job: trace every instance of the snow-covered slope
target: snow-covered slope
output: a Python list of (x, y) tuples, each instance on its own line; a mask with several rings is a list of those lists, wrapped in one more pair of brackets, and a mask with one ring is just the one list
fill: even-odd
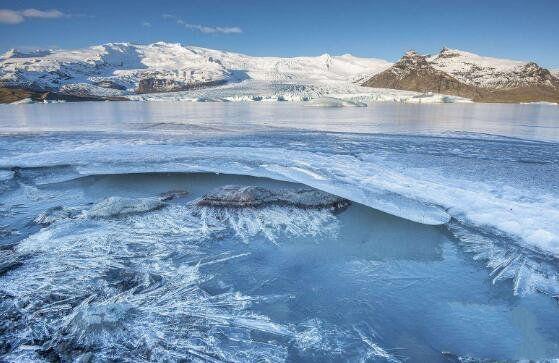
[[(254, 57), (242, 54), (171, 43), (160, 42), (146, 45), (126, 43), (112, 43), (75, 50), (45, 50), (26, 52), (11, 50), (0, 57), (0, 87), (24, 89), (32, 98), (40, 100), (48, 98), (40, 92), (51, 92), (50, 100), (71, 97), (78, 100), (94, 97), (104, 99), (122, 97), (140, 100), (166, 99), (216, 101), (274, 100), (298, 101), (324, 97), (334, 97), (359, 102), (382, 101), (415, 102), (449, 102), (464, 101), (458, 96), (475, 99), (476, 91), (457, 93), (450, 89), (412, 84), (402, 88), (389, 82), (368, 82), (373, 77), (394, 68), (392, 63), (380, 59), (355, 57), (349, 54), (338, 56), (323, 55), (315, 57)], [(546, 87), (542, 100), (553, 101), (555, 88), (559, 88), (559, 80), (548, 71), (532, 63), (484, 57), (463, 51), (444, 48), (441, 52), (431, 56), (420, 56), (433, 75), (432, 84), (439, 83), (437, 74), (471, 88), (476, 87), (492, 90), (504, 90), (513, 88)], [(516, 94), (511, 100), (515, 102), (540, 100), (539, 94), (526, 100)], [(366, 84), (377, 88), (363, 87), (359, 84)], [(455, 96), (444, 96), (437, 93), (451, 94)]]
[(100, 95), (123, 95), (133, 93), (144, 93), (187, 90), (202, 86), (214, 86), (228, 81), (233, 82), (249, 79), (261, 81), (294, 83), (306, 85), (320, 83), (330, 84), (339, 82), (350, 83), (353, 78), (363, 73), (379, 71), (389, 67), (390, 63), (384, 60), (360, 58), (349, 55), (331, 56), (283, 58), (275, 57), (252, 57), (241, 54), (160, 42), (147, 45), (138, 45), (126, 43), (111, 43), (73, 51), (63, 50), (56, 50), (26, 53), (13, 50), (5, 54), (0, 60), (0, 83), (10, 87), (19, 86), (41, 90), (53, 90), (67, 92)]
[(408, 52), (397, 62), (386, 70), (360, 81), (361, 85), (379, 88), (388, 88), (411, 91), (440, 93), (463, 97), (481, 102), (542, 102), (559, 103), (559, 79), (548, 70), (539, 66), (535, 63), (485, 57), (459, 50), (443, 48), (440, 52), (434, 55), (421, 55), (413, 51)]
[(428, 62), (436, 69), (444, 72), (452, 76), (462, 82), (469, 85), (485, 88), (504, 89), (530, 86), (535, 85), (545, 85), (552, 86), (551, 74), (546, 69), (539, 67), (536, 63), (480, 56), (476, 54), (460, 50), (443, 48), (440, 52), (427, 58)]
[(74, 51), (58, 50), (46, 52), (40, 55), (13, 57), (14, 51), (8, 52), (0, 63), (0, 82), (11, 86), (20, 85), (41, 90), (58, 90), (82, 88), (84, 93), (106, 95), (106, 93), (119, 94), (136, 91), (141, 79), (154, 78), (172, 80), (184, 85), (227, 80), (231, 73), (217, 61), (176, 44), (157, 43), (145, 46), (141, 46), (124, 43), (116, 43), (90, 47)]

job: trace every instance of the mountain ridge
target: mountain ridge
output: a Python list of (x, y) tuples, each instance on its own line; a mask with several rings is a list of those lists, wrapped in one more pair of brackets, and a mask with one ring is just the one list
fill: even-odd
[(458, 50), (443, 48), (439, 53), (432, 55), (421, 55), (413, 51), (409, 51), (397, 62), (393, 66), (361, 83), (365, 87), (387, 88), (423, 92), (434, 92), (469, 98), (477, 102), (537, 102), (541, 101), (559, 103), (559, 79), (547, 69), (541, 67), (534, 62), (524, 62), (480, 56), (476, 54)]
[[(255, 57), (238, 53), (172, 43), (157, 42), (152, 44), (110, 43), (74, 50), (40, 50), (23, 52), (13, 49), (4, 54), (0, 59), (0, 102), (13, 102), (24, 98), (38, 101), (50, 99), (77, 100), (115, 100), (133, 98), (137, 95), (157, 93), (169, 94), (204, 89), (214, 89), (231, 83), (257, 82), (259, 87), (274, 87), (279, 84), (288, 89), (303, 90), (311, 96), (301, 96), (300, 99), (335, 93), (352, 93), (367, 92), (368, 87), (384, 88), (417, 92), (421, 94), (432, 92), (457, 96), (484, 102), (495, 102), (556, 101), (555, 91), (559, 86), (559, 80), (556, 75), (534, 63), (515, 61), (479, 56), (468, 52), (446, 48), (433, 55), (421, 55), (412, 51), (395, 63), (373, 58), (361, 58), (347, 54), (336, 56), (325, 54), (314, 57)], [(286, 98), (279, 94), (278, 100)]]

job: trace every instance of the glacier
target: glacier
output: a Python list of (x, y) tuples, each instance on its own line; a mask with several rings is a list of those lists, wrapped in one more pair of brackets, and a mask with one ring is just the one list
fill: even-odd
[[(158, 42), (146, 45), (127, 43), (111, 43), (75, 50), (51, 50), (28, 53), (12, 50), (0, 57), (0, 84), (9, 87), (20, 87), (41, 90), (53, 90), (62, 94), (143, 101), (162, 101), (225, 102), (282, 101), (303, 102), (317, 98), (328, 97), (337, 99), (343, 105), (377, 102), (436, 103), (470, 102), (463, 98), (436, 94), (371, 88), (359, 86), (359, 82), (390, 67), (391, 63), (380, 59), (358, 57), (348, 54), (333, 56), (326, 54), (315, 57), (259, 57), (174, 43)], [(15, 103), (30, 103), (32, 99), (23, 99)]]
[(556, 312), (559, 293), (559, 201), (556, 108), (543, 105), (381, 105), (377, 107), (305, 107), (297, 103), (155, 102), (5, 105), (0, 116), (0, 314), (2, 321), (0, 356), (5, 361), (79, 360), (310, 361), (365, 360), (393, 362), (411, 360), (442, 361), (449, 355), (477, 359), (554, 359), (559, 356)]

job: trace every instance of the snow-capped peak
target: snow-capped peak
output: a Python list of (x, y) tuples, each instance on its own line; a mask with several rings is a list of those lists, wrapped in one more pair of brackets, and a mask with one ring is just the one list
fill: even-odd
[(447, 48), (445, 47), (438, 53), (428, 57), (429, 63), (436, 69), (447, 73), (465, 83), (471, 85), (484, 88), (492, 88), (501, 89), (522, 87), (533, 84), (542, 83), (548, 83), (551, 85), (549, 78), (551, 76), (548, 71), (540, 67), (535, 62), (529, 62), (489, 57), (481, 56), (477, 54), (461, 50)]
[(70, 84), (111, 84), (110, 82), (125, 86), (130, 92), (136, 89), (142, 79), (151, 78), (164, 79), (167, 84), (172, 83), (178, 88), (193, 85), (237, 80), (240, 76), (256, 80), (307, 83), (350, 81), (359, 74), (379, 71), (389, 67), (390, 63), (382, 60), (324, 54), (317, 57), (253, 57), (241, 54), (190, 46), (184, 46), (178, 43), (157, 42), (146, 45), (140, 45), (129, 43), (109, 43), (76, 50), (57, 50), (46, 53), (29, 53), (30, 61), (25, 61), (13, 50), (0, 61), (0, 83), (11, 85), (22, 84), (40, 89), (57, 89)]

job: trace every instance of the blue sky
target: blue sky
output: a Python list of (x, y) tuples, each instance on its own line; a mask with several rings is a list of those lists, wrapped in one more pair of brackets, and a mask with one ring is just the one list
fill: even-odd
[(391, 0), (366, 1), (298, 0), (294, 1), (220, 0), (149, 0), (78, 1), (74, 0), (0, 0), (0, 52), (14, 47), (23, 48), (51, 47), (58, 48), (73, 48), (108, 42), (127, 41), (139, 43), (147, 43), (161, 40), (234, 51), (255, 55), (272, 55), (285, 56), (351, 53), (355, 55), (395, 60), (411, 48), (423, 53), (434, 52), (445, 46), (467, 50), (484, 55), (535, 61), (546, 67), (559, 68), (559, 0), (475, 0), (419, 0), (413, 1)]

